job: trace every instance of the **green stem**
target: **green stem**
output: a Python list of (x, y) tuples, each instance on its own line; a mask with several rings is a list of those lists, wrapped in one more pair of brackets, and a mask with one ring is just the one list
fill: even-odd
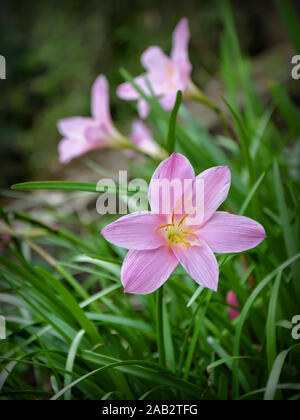
[(201, 308), (198, 319), (197, 320), (194, 324), (194, 329), (185, 364), (185, 369), (183, 377), (184, 380), (187, 380), (190, 370), (194, 356), (198, 339), (203, 321), (211, 299), (213, 295), (213, 291), (208, 289), (207, 289), (201, 298), (201, 304), (202, 302)]
[(157, 341), (157, 345), (159, 356), (159, 361), (161, 365), (165, 366), (165, 353), (164, 340), (163, 319), (163, 287), (160, 287), (158, 291), (157, 290), (156, 303), (156, 329)]
[(187, 92), (185, 93), (185, 97), (196, 101), (200, 103), (214, 111), (218, 116), (220, 120), (225, 128), (229, 136), (238, 144), (240, 144), (240, 142), (231, 123), (225, 115), (219, 106), (213, 102), (199, 89), (191, 82), (190, 83)]
[(178, 367), (177, 371), (179, 376), (181, 376), (183, 368), (184, 360), (186, 359), (184, 359), (186, 352), (188, 341), (189, 338), (195, 321), (196, 316), (202, 304), (202, 300), (200, 299), (196, 308), (194, 311), (185, 336), (180, 355)]

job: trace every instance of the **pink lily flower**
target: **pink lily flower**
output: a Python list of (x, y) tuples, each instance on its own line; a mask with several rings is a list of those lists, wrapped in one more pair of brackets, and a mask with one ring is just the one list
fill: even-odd
[[(105, 227), (102, 231), (102, 235), (110, 242), (118, 246), (130, 249), (122, 265), (121, 279), (125, 292), (140, 294), (147, 294), (156, 290), (167, 280), (179, 263), (198, 284), (216, 291), (218, 286), (219, 271), (217, 261), (214, 253), (224, 253), (241, 252), (256, 246), (266, 237), (264, 229), (260, 224), (251, 219), (217, 210), (226, 198), (230, 187), (231, 177), (229, 167), (223, 166), (210, 168), (195, 177), (194, 171), (188, 159), (179, 153), (174, 153), (161, 163), (154, 173), (150, 183), (148, 196), (151, 212), (137, 212), (125, 216)], [(191, 224), (193, 209), (181, 214), (175, 210), (176, 205), (185, 199), (186, 190), (182, 189), (185, 194), (179, 194), (176, 190), (173, 194), (173, 203), (170, 207), (170, 214), (165, 214), (152, 210), (158, 208), (154, 192), (158, 182), (160, 195), (162, 195), (160, 187), (165, 179), (170, 182), (175, 179), (180, 181), (183, 186), (186, 180), (202, 180), (204, 184), (204, 217), (200, 225)], [(193, 190), (187, 192), (193, 195)]]
[[(159, 97), (159, 100), (163, 108), (169, 111), (173, 108), (178, 90), (185, 92), (189, 89), (190, 79), (192, 67), (189, 61), (188, 54), (188, 44), (190, 36), (188, 24), (188, 19), (182, 18), (176, 27), (173, 36), (173, 45), (170, 58), (159, 47), (155, 46), (149, 47), (142, 55), (141, 62), (147, 73), (136, 78), (135, 82), (140, 89), (148, 96), (153, 96), (147, 83), (149, 83), (154, 94)], [(117, 91), (118, 96), (125, 100), (138, 100), (138, 110), (141, 118), (146, 118), (149, 112), (149, 107), (147, 103), (132, 86), (129, 82), (120, 85)]]
[(113, 147), (119, 147), (128, 141), (115, 128), (111, 119), (109, 107), (109, 88), (107, 80), (104, 75), (100, 75), (93, 84), (91, 94), (91, 113), (92, 117), (74, 117), (63, 119), (58, 122), (58, 130), (64, 137), (59, 144), (58, 150), (60, 162), (67, 163), (73, 159), (91, 150), (108, 146)]
[[(155, 141), (152, 136), (151, 132), (145, 124), (140, 120), (135, 120), (132, 124), (132, 129), (131, 134), (129, 138), (134, 145), (140, 150), (145, 153), (153, 157), (160, 158), (166, 158), (166, 153)], [(136, 157), (137, 153), (133, 151), (128, 150), (126, 153), (128, 157)]]
[(229, 316), (232, 321), (237, 318), (240, 314), (240, 313), (238, 310), (231, 307), (231, 306), (235, 306), (233, 307), (237, 308), (239, 307), (239, 303), (236, 295), (233, 291), (229, 291), (226, 298), (226, 303), (227, 301), (228, 305), (232, 305), (229, 307), (228, 306), (228, 310)]

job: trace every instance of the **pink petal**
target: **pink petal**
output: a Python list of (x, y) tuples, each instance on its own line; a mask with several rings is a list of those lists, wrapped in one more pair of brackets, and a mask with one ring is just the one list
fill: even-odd
[(154, 155), (159, 152), (159, 148), (156, 142), (153, 140), (151, 132), (148, 128), (143, 122), (139, 120), (135, 120), (132, 124), (132, 132), (130, 136), (130, 140), (142, 151), (151, 155)]
[(162, 92), (156, 91), (157, 87), (160, 91), (160, 88), (155, 84), (160, 83), (168, 80), (172, 77), (173, 67), (172, 63), (169, 57), (163, 52), (161, 48), (154, 46), (147, 49), (142, 55), (141, 60), (143, 67), (147, 70), (151, 85), (152, 88), (156, 94), (160, 94)]
[(139, 116), (143, 119), (144, 119), (148, 116), (150, 109), (150, 108), (146, 100), (142, 99), (138, 101), (138, 110)]
[(107, 130), (107, 126), (106, 128), (103, 124), (99, 123), (100, 124), (92, 124), (86, 128), (85, 133), (85, 137), (88, 142), (94, 147), (102, 147), (106, 145), (109, 141), (109, 133)]
[(58, 149), (59, 155), (59, 159), (61, 163), (68, 163), (74, 158), (78, 157), (91, 149), (90, 145), (83, 141), (74, 140), (65, 138), (64, 137), (59, 144)]
[(5, 246), (9, 245), (10, 241), (11, 243), (11, 238), (10, 236), (5, 234), (1, 234), (0, 237), (0, 249), (4, 247)]
[(84, 138), (84, 132), (87, 126), (88, 126), (94, 121), (90, 118), (80, 117), (72, 117), (70, 118), (62, 119), (58, 121), (57, 126), (59, 131), (64, 137), (69, 138), (81, 140)]
[[(226, 302), (230, 305), (236, 307), (236, 308), (239, 307), (239, 303), (236, 295), (233, 291), (229, 291), (226, 298)], [(228, 307), (228, 311), (230, 319), (233, 320), (239, 316), (240, 314), (241, 313), (237, 310), (231, 307)]]
[(135, 213), (129, 214), (106, 226), (101, 233), (108, 241), (120, 247), (137, 250), (144, 250), (159, 248), (165, 241), (160, 232), (155, 229), (166, 223), (165, 219), (158, 215), (151, 214), (150, 212), (137, 212)]
[(188, 24), (188, 18), (182, 18), (174, 30), (173, 39), (173, 45), (171, 55), (172, 59), (176, 64), (178, 66), (183, 77), (187, 79), (190, 77), (191, 69), (191, 65), (189, 61), (188, 52), (188, 45), (190, 36)]
[[(157, 210), (161, 211), (163, 205), (168, 197), (163, 192), (162, 186), (164, 181), (169, 182), (173, 180), (178, 180), (180, 188), (174, 191), (171, 187), (170, 201), (171, 213), (177, 201), (181, 200), (185, 187), (184, 180), (194, 180), (195, 176), (193, 168), (187, 158), (178, 153), (173, 153), (170, 157), (166, 159), (158, 166), (153, 175), (149, 187), (148, 196), (151, 207), (151, 209), (157, 211)], [(158, 190), (159, 194), (154, 193)]]
[[(142, 98), (137, 90), (128, 82), (127, 82), (120, 85), (117, 90), (117, 94), (121, 99), (128, 100), (138, 100), (138, 111), (140, 118), (144, 119), (148, 116), (150, 108), (147, 102)], [(150, 96), (150, 92), (144, 76), (140, 76), (133, 80), (139, 88), (148, 96)]]
[(209, 247), (203, 242), (198, 246), (191, 246), (188, 248), (181, 246), (177, 246), (171, 247), (175, 255), (184, 268), (193, 279), (200, 285), (209, 288), (214, 291), (217, 291), (218, 286), (219, 270), (217, 261), (213, 253)]
[(177, 92), (179, 89), (173, 92), (169, 93), (166, 93), (159, 101), (162, 107), (167, 111), (171, 111), (173, 108), (175, 104)]
[[(117, 90), (117, 94), (121, 99), (128, 100), (136, 100), (140, 98), (140, 94), (139, 93), (129, 82), (125, 82), (119, 86)], [(145, 76), (140, 76), (136, 78), (135, 77), (134, 81), (137, 86), (144, 92), (149, 95), (149, 89), (145, 80)]]
[(110, 125), (112, 124), (111, 120), (109, 102), (109, 88), (107, 80), (105, 76), (100, 75), (93, 84), (91, 94), (92, 98), (91, 105), (91, 111), (93, 118), (102, 123)]
[(144, 294), (148, 294), (153, 292), (157, 289), (167, 280), (174, 270), (178, 263), (172, 251), (169, 251), (165, 246), (152, 250), (134, 251), (130, 249), (123, 263), (121, 275), (121, 279), (125, 292), (129, 293)]
[(204, 223), (213, 215), (220, 205), (224, 202), (227, 197), (230, 188), (231, 180), (231, 176), (230, 169), (226, 166), (220, 166), (216, 167), (213, 167), (204, 171), (195, 178), (204, 180)]
[(135, 145), (138, 146), (146, 140), (151, 140), (153, 141), (151, 132), (148, 128), (142, 121), (138, 120), (134, 120), (132, 124), (132, 133), (130, 138)]
[(215, 253), (230, 253), (241, 252), (256, 247), (266, 236), (264, 228), (257, 222), (249, 218), (243, 216), (239, 216), (225, 212), (216, 212), (208, 222), (199, 230), (198, 234), (209, 246)]

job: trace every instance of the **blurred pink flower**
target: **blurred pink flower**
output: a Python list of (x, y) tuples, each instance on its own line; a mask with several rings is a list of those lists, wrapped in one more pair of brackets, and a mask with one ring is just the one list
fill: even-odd
[(5, 234), (1, 234), (0, 237), (0, 251), (3, 251), (7, 245), (11, 242), (11, 238), (10, 236)]
[[(137, 85), (147, 96), (151, 96), (151, 92), (148, 85), (148, 82), (154, 94), (159, 97), (160, 102), (163, 108), (169, 111), (173, 108), (178, 90), (185, 92), (188, 88), (192, 68), (188, 56), (188, 44), (190, 35), (187, 18), (182, 18), (176, 27), (173, 36), (173, 45), (170, 58), (159, 47), (155, 46), (149, 47), (142, 55), (141, 62), (147, 73), (134, 79)], [(139, 94), (129, 82), (120, 85), (117, 91), (118, 96), (125, 100), (138, 100), (138, 110), (141, 118), (146, 118), (149, 112), (149, 107), (147, 103)]]
[(109, 88), (107, 80), (104, 75), (100, 75), (93, 84), (91, 94), (91, 113), (92, 117), (74, 117), (63, 119), (58, 121), (58, 130), (64, 137), (59, 144), (59, 158), (62, 163), (67, 163), (73, 159), (93, 149), (101, 148), (107, 146), (113, 147), (122, 144), (127, 141), (115, 128), (111, 119), (109, 107)]
[[(162, 149), (158, 145), (153, 138), (151, 132), (145, 124), (140, 120), (135, 120), (132, 124), (131, 134), (129, 138), (134, 145), (143, 152), (153, 157), (160, 158), (166, 158), (166, 152)], [(127, 149), (126, 153), (128, 157), (136, 157), (138, 153)]]
[[(236, 295), (233, 291), (229, 291), (226, 298), (226, 302), (230, 305), (236, 308), (240, 307), (239, 306), (239, 303)], [(237, 310), (231, 307), (228, 307), (228, 310), (229, 316), (232, 321), (240, 315), (240, 312)]]
[[(118, 246), (130, 249), (123, 263), (121, 279), (125, 292), (143, 294), (147, 294), (157, 290), (169, 277), (179, 262), (192, 278), (199, 284), (217, 291), (219, 273), (218, 264), (213, 252), (221, 253), (241, 252), (256, 246), (266, 237), (264, 228), (252, 219), (223, 212), (216, 211), (226, 198), (229, 190), (231, 177), (229, 168), (225, 166), (210, 168), (196, 177), (189, 161), (181, 154), (173, 153), (170, 157), (163, 161), (154, 172), (149, 188), (148, 194), (151, 212), (137, 212), (125, 216), (105, 227), (102, 231), (102, 235), (110, 242)], [(177, 179), (185, 187), (185, 181), (190, 179), (193, 183), (200, 178), (204, 184), (204, 219), (200, 225), (191, 224), (189, 220), (196, 209), (189, 211), (184, 207), (186, 213), (177, 214), (177, 205), (182, 203), (186, 194), (193, 196), (194, 191), (192, 186), (190, 192), (182, 187), (183, 194), (173, 190), (172, 200), (167, 198), (171, 203), (170, 214), (166, 215), (156, 211), (158, 205), (157, 201), (164, 199), (162, 187), (165, 180), (170, 181)], [(159, 189), (159, 199), (154, 193), (158, 183)]]

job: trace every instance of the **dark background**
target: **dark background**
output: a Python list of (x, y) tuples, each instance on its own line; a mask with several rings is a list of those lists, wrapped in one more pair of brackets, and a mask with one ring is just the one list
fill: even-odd
[[(40, 177), (49, 170), (54, 172), (60, 169), (57, 157), (57, 145), (60, 139), (56, 126), (57, 120), (63, 117), (89, 114), (91, 84), (98, 74), (106, 73), (111, 86), (111, 101), (112, 113), (117, 125), (126, 125), (134, 112), (133, 107), (115, 97), (116, 86), (123, 81), (118, 69), (124, 67), (135, 75), (141, 72), (140, 55), (149, 45), (159, 45), (168, 53), (170, 49), (172, 32), (179, 19), (184, 16), (189, 18), (191, 32), (190, 55), (193, 66), (193, 79), (203, 88), (219, 71), (219, 47), (222, 35), (222, 25), (216, 1), (203, 0), (176, 1), (166, 0), (62, 1), (1, 1), (0, 29), (1, 36), (0, 54), (6, 58), (7, 70), (7, 79), (0, 81), (1, 100), (0, 105), (1, 165), (0, 188), (8, 188), (12, 183)], [(254, 59), (265, 54), (275, 48), (285, 48), (287, 36), (274, 1), (236, 1), (232, 4), (243, 54)]]

